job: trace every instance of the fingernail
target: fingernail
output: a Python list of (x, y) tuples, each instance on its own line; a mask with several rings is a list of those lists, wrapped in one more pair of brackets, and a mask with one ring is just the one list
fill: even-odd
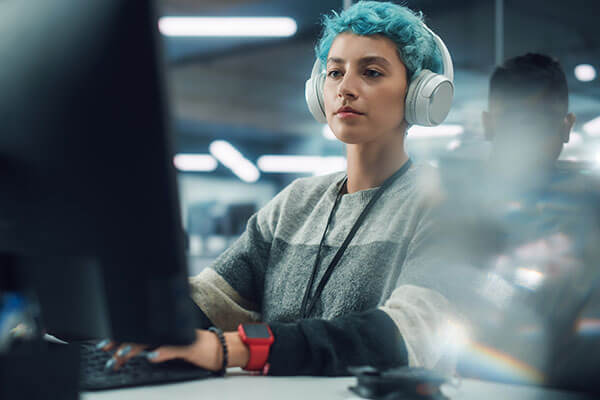
[(158, 356), (158, 351), (152, 351), (154, 352), (149, 352), (146, 356), (147, 359), (152, 360), (156, 359)]
[(116, 353), (117, 357), (123, 357), (130, 353), (131, 349), (132, 350), (131, 346), (127, 345), (126, 346), (122, 348)]
[(117, 361), (113, 358), (109, 359), (105, 365), (105, 370), (109, 371), (113, 369), (116, 362)]
[(98, 343), (97, 342), (96, 349), (100, 350), (107, 346), (110, 342), (110, 340), (106, 339), (104, 340), (103, 340)]

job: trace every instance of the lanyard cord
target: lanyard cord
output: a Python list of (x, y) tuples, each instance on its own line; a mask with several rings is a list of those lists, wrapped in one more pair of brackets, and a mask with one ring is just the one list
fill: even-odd
[(307, 288), (304, 294), (300, 311), (302, 318), (307, 318), (312, 311), (335, 267), (341, 258), (347, 247), (370, 210), (383, 193), (394, 181), (405, 173), (412, 163), (409, 158), (403, 166), (385, 181), (378, 189), (367, 205), (365, 207), (351, 229), (341, 246), (336, 253), (320, 281), (313, 297), (309, 305), (309, 298), (316, 276), (322, 247), (333, 216), (338, 205), (342, 194), (342, 190), (347, 181), (346, 177), (336, 197), (336, 199), (329, 216), (327, 222), (323, 235), (321, 239), (312, 272)]

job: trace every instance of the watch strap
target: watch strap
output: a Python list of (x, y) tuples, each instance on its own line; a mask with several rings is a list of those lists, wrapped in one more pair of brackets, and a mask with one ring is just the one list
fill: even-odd
[(256, 339), (248, 338), (244, 328), (244, 324), (239, 324), (238, 329), (238, 333), (243, 343), (247, 345), (249, 350), (249, 359), (247, 365), (242, 369), (249, 371), (262, 371), (263, 375), (268, 369), (268, 364), (267, 362), (271, 345), (274, 340), (273, 334), (267, 324), (262, 324), (266, 326), (270, 336), (269, 338)]
[(249, 344), (250, 354), (249, 360), (247, 365), (242, 369), (250, 371), (262, 371), (264, 367), (267, 363), (270, 348), (270, 344)]

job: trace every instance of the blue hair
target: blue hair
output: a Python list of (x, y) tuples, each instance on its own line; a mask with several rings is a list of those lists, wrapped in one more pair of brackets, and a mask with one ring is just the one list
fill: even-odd
[(407, 69), (409, 81), (424, 68), (441, 74), (443, 70), (440, 52), (431, 34), (423, 25), (423, 13), (416, 13), (406, 7), (388, 2), (368, 1), (360, 1), (339, 14), (334, 11), (329, 15), (324, 15), (322, 19), (323, 30), (320, 38), (315, 48), (316, 55), (322, 65), (325, 65), (330, 48), (334, 40), (340, 33), (349, 32), (363, 36), (380, 35), (388, 38), (395, 43), (401, 60)]

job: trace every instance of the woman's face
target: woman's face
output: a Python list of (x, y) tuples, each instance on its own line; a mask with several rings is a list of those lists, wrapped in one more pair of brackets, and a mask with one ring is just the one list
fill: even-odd
[(407, 88), (407, 73), (406, 68), (398, 56), (396, 45), (388, 38), (381, 36), (361, 36), (351, 33), (342, 33), (337, 36), (333, 42), (328, 55), (324, 93), (325, 108), (328, 124), (337, 138), (347, 144), (367, 143), (393, 135), (403, 135), (406, 125), (404, 118), (404, 106)]

